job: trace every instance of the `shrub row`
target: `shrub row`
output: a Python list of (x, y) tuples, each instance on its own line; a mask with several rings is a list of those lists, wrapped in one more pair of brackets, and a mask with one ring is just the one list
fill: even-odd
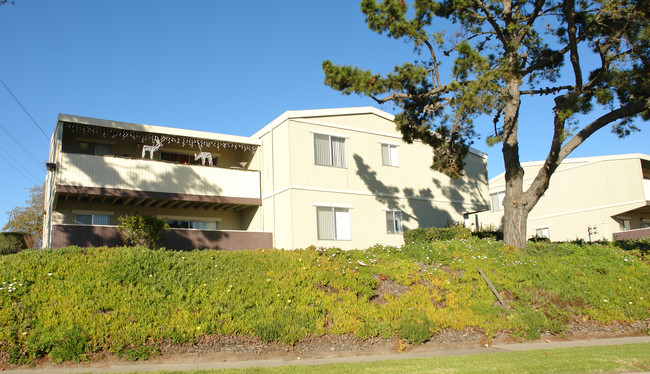
[(27, 248), (27, 244), (25, 238), (26, 233), (14, 232), (2, 232), (0, 235), (0, 255), (5, 255), (9, 254), (16, 253)]
[(471, 237), (472, 233), (470, 229), (460, 225), (457, 226), (438, 228), (437, 227), (427, 228), (410, 229), (404, 233), (404, 243), (430, 243), (436, 241), (445, 241), (455, 239), (466, 239)]

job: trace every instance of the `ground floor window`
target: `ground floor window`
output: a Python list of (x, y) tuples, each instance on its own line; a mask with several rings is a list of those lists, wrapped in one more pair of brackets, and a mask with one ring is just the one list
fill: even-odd
[(550, 238), (549, 228), (547, 227), (543, 227), (545, 228), (537, 228), (536, 231), (536, 237), (539, 238)]
[(386, 211), (386, 217), (387, 233), (392, 234), (398, 234), (403, 232), (402, 227), (402, 211)]
[(317, 217), (318, 239), (323, 240), (351, 240), (350, 214), (348, 208), (324, 207), (319, 206), (317, 209)]
[(168, 223), (171, 228), (196, 229), (197, 230), (219, 230), (219, 221), (205, 221), (185, 220), (181, 220), (175, 219), (173, 220), (168, 220)]
[(626, 231), (631, 229), (631, 222), (630, 218), (621, 217), (616, 219), (619, 225), (619, 229), (622, 231)]
[(75, 216), (75, 224), (92, 225), (110, 225), (110, 216), (103, 214), (93, 214), (77, 213)]

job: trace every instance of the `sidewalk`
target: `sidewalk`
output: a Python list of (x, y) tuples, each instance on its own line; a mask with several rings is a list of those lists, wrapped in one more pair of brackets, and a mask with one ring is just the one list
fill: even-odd
[(62, 367), (53, 366), (2, 371), (2, 374), (35, 374), (96, 373), (114, 373), (159, 371), (163, 370), (174, 371), (261, 367), (269, 367), (299, 365), (310, 365), (355, 362), (364, 362), (390, 360), (397, 360), (443, 356), (482, 354), (503, 352), (561, 348), (596, 346), (617, 345), (637, 343), (650, 343), (650, 336), (565, 341), (542, 343), (536, 342), (532, 343), (498, 344), (487, 347), (466, 349), (409, 353), (410, 352), (385, 355), (338, 357), (332, 357), (313, 359), (298, 359), (292, 360), (276, 359), (264, 360), (204, 362), (199, 359), (188, 358), (187, 362), (161, 363), (136, 362), (125, 364), (117, 364), (106, 366), (99, 366), (83, 364), (72, 367), (68, 366)]

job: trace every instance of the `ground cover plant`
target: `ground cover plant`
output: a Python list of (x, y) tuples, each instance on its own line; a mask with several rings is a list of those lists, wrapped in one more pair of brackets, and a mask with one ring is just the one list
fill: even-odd
[[(180, 252), (140, 247), (32, 250), (0, 257), (0, 363), (23, 363), (47, 355), (54, 361), (85, 360), (91, 352), (108, 351), (134, 360), (156, 354), (159, 344), (191, 342), (206, 334), (247, 335), (291, 345), (310, 335), (353, 334), (361, 338), (397, 338), (409, 344), (421, 344), (441, 329), (477, 329), (490, 338), (501, 331), (522, 339), (535, 339), (544, 331), (562, 335), (573, 321), (595, 321), (599, 323), (647, 321), (649, 313), (650, 267), (640, 256), (637, 249), (627, 252), (612, 244), (593, 245), (532, 243), (522, 252), (489, 239), (468, 238), (428, 243), (411, 243), (399, 248), (379, 245), (363, 250), (345, 251), (334, 248), (309, 248), (301, 250), (205, 251)], [(507, 301), (509, 308), (501, 307), (478, 272), (479, 266)]]

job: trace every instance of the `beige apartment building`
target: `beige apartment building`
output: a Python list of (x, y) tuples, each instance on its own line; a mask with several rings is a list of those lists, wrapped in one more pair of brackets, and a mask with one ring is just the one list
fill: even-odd
[(60, 115), (52, 139), (46, 184), (45, 218), (43, 243), (44, 247), (122, 245), (123, 240), (117, 229), (118, 217), (138, 213), (152, 215), (167, 219), (173, 230), (163, 237), (163, 246), (176, 249), (210, 248), (227, 249), (264, 248), (300, 248), (312, 245), (347, 249), (364, 248), (376, 243), (398, 245), (403, 243), (402, 233), (410, 228), (448, 225), (463, 221), (463, 217), (488, 208), (486, 155), (473, 149), (466, 159), (466, 172), (464, 178), (453, 180), (430, 169), (432, 150), (422, 143), (405, 144), (396, 130), (392, 115), (371, 107), (286, 112), (252, 136), (246, 137), (65, 115)]
[[(581, 240), (623, 240), (650, 237), (650, 156), (643, 154), (624, 154), (626, 155), (605, 156), (565, 159), (551, 178), (549, 188), (529, 214), (527, 237), (546, 237), (553, 241)], [(505, 192), (505, 181), (503, 173), (489, 180), (490, 200), (491, 210), (477, 214), (472, 220), (481, 227), (502, 227), (503, 209), (502, 203)], [(543, 162), (522, 162), (525, 173), (524, 182), (525, 189), (531, 184)]]

